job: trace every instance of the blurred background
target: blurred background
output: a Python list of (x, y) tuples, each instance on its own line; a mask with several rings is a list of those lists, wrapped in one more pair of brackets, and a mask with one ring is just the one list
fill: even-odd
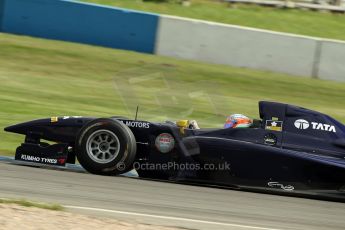
[[(114, 115), (133, 117), (139, 104), (139, 119), (158, 121), (184, 119), (196, 119), (201, 127), (222, 127), (227, 115), (234, 113), (242, 113), (254, 118), (258, 116), (258, 101), (265, 100), (284, 102), (305, 107), (328, 114), (345, 123), (345, 6), (343, 0), (302, 0), (298, 1), (234, 0), (215, 1), (209, 0), (153, 0), (149, 1), (109, 0), (68, 1), (0, 0), (0, 129), (15, 123), (43, 117), (71, 115), (108, 117)], [(0, 131), (0, 154), (12, 155), (21, 137)]]

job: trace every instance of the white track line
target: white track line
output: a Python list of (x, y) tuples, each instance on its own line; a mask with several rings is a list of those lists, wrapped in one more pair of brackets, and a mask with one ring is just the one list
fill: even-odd
[(175, 217), (166, 216), (158, 215), (145, 214), (141, 213), (112, 210), (106, 209), (96, 208), (77, 206), (72, 206), (66, 205), (63, 207), (70, 209), (75, 209), (93, 211), (112, 213), (125, 215), (146, 217), (159, 219), (172, 220), (177, 221), (192, 222), (197, 223), (214, 225), (231, 227), (242, 228), (250, 229), (263, 230), (281, 230), (283, 229), (270, 228), (266, 227), (262, 227), (246, 225), (228, 223), (209, 221), (194, 219)]

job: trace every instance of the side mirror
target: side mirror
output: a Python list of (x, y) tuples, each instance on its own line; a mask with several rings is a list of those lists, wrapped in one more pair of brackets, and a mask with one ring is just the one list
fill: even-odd
[(257, 119), (253, 119), (253, 123), (252, 127), (255, 128), (261, 128), (262, 126), (262, 120)]

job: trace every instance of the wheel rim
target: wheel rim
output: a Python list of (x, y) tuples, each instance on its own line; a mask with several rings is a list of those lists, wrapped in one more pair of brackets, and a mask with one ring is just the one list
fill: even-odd
[(90, 135), (90, 136), (87, 141), (86, 145), (87, 149), (87, 153), (92, 160), (98, 163), (102, 163), (103, 164), (108, 163), (112, 161), (116, 158), (119, 153), (120, 149), (120, 142), (117, 136), (112, 132), (108, 130), (99, 130)]

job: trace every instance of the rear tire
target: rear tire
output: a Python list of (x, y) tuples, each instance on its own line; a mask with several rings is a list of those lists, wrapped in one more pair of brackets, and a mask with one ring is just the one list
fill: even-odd
[(120, 121), (108, 118), (99, 118), (101, 119), (96, 119), (86, 124), (79, 132), (76, 139), (76, 147), (75, 145), (77, 159), (84, 168), (90, 173), (102, 175), (116, 175), (128, 172), (133, 168), (133, 164), (136, 154), (136, 140), (131, 130)]

